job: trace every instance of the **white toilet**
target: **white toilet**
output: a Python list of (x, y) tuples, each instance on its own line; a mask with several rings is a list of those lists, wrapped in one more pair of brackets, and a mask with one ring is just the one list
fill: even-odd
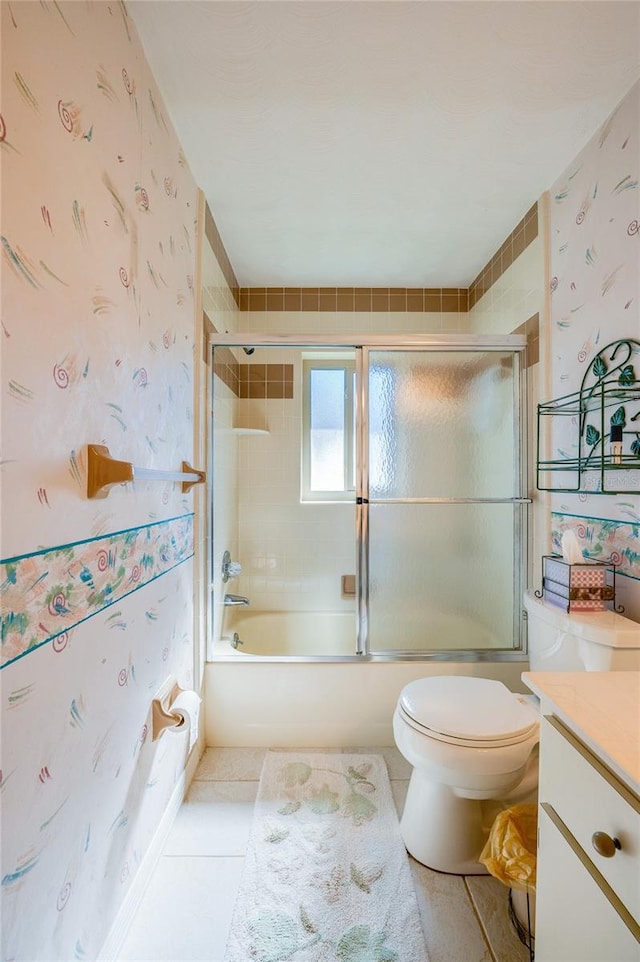
[[(400, 828), (407, 850), (418, 861), (434, 869), (453, 874), (484, 874), (486, 870), (478, 859), (497, 810), (520, 801), (534, 800), (537, 782), (538, 715), (531, 696), (512, 694), (501, 682), (466, 676), (434, 676), (411, 682), (402, 690), (393, 718), (395, 744), (413, 768)], [(528, 646), (531, 671), (577, 671), (640, 670), (640, 625), (613, 612), (568, 613), (526, 591), (523, 602), (528, 616)]]

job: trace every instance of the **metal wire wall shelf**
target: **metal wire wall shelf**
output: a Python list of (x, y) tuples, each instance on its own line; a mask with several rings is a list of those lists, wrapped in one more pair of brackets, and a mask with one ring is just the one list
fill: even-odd
[[(605, 494), (640, 493), (640, 379), (636, 373), (633, 362), (640, 363), (640, 342), (633, 339), (622, 339), (606, 346), (590, 362), (578, 391), (538, 405), (537, 458), (537, 488), (544, 491), (601, 493)], [(540, 456), (543, 449), (555, 448), (557, 456), (548, 460)]]

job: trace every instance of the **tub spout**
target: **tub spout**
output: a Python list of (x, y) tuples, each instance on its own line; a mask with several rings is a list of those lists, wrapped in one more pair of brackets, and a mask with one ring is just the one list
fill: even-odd
[(248, 598), (241, 596), (228, 593), (224, 595), (224, 606), (249, 606), (250, 603)]

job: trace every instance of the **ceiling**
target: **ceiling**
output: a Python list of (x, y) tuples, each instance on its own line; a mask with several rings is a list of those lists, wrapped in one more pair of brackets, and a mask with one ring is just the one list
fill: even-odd
[(547, 2), (543, 0), (516, 2), (309, 0), (243, 2), (239, 0), (129, 0), (128, 7), (197, 183), (204, 190), (240, 286), (306, 286), (421, 287), (468, 286), (533, 202), (557, 179), (640, 75), (640, 6), (638, 2)]

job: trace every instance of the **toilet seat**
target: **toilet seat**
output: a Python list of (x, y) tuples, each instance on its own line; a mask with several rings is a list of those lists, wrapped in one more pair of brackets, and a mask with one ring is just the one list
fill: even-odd
[(399, 714), (408, 725), (421, 734), (449, 744), (475, 748), (497, 748), (520, 743), (528, 739), (538, 726), (536, 714), (529, 705), (507, 689), (502, 683), (493, 680), (462, 676), (437, 676), (417, 680), (408, 684), (402, 691), (398, 704)]

